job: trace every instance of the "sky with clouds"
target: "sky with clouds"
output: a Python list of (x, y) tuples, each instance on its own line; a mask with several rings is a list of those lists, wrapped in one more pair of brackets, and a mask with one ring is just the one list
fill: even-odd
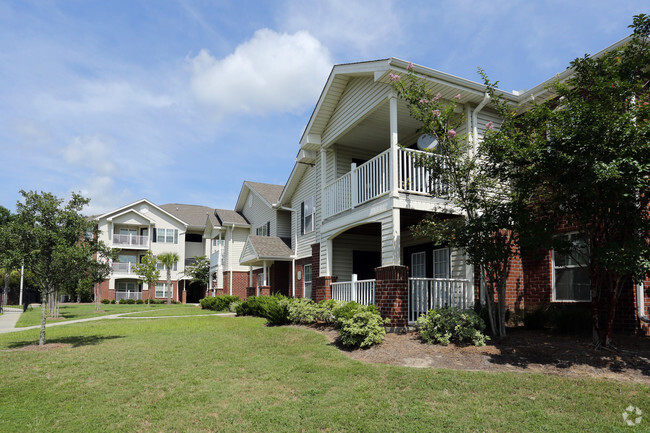
[(176, 202), (232, 209), (244, 180), (284, 184), (290, 174), (302, 132), (334, 64), (396, 57), (479, 82), (478, 65), (506, 91), (528, 89), (562, 71), (574, 57), (597, 52), (627, 35), (633, 15), (646, 12), (647, 0), (490, 0), (328, 1), (278, 0), (274, 1), (164, 0), (58, 1), (0, 0), (0, 205), (14, 210), (21, 189), (47, 191), (66, 198), (74, 190), (92, 198), (87, 213), (98, 214), (144, 197), (158, 204)]

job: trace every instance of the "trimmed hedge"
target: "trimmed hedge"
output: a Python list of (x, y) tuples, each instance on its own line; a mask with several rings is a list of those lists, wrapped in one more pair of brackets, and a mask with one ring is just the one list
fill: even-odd
[(431, 344), (437, 344), (448, 345), (451, 341), (464, 342), (470, 341), (477, 346), (484, 346), (488, 337), (483, 334), (485, 327), (485, 323), (481, 317), (473, 310), (464, 310), (448, 307), (430, 310), (427, 314), (419, 317), (416, 323), (418, 328), (419, 333), (422, 339)]
[(207, 297), (200, 300), (200, 305), (202, 309), (217, 311), (228, 311), (232, 303), (241, 300), (238, 296), (229, 295), (220, 295), (211, 297)]

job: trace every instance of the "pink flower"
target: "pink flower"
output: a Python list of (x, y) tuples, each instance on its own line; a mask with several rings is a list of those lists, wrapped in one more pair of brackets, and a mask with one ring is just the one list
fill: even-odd
[(411, 62), (409, 62), (407, 66), (407, 70), (410, 71), (414, 69), (414, 64)]
[(438, 109), (434, 110), (433, 109), (432, 113), (436, 118), (440, 116), (440, 110), (436, 110)]
[(389, 73), (389, 76), (390, 80), (395, 82), (400, 80), (400, 76), (396, 74)]
[(493, 123), (494, 122), (490, 121), (485, 124), (487, 125), (485, 125), (488, 130), (492, 130), (494, 126), (493, 127)]
[(454, 98), (458, 100), (462, 99), (461, 98), (461, 94), (459, 94), (461, 93), (457, 94)]
[(448, 134), (450, 138), (454, 138), (456, 135), (456, 131), (452, 129), (450, 130), (449, 130)]
[(428, 103), (429, 101), (426, 99), (421, 99), (420, 98), (419, 103), (423, 105)]
[(433, 100), (435, 101), (440, 99), (441, 98), (441, 94), (439, 92), (434, 98)]

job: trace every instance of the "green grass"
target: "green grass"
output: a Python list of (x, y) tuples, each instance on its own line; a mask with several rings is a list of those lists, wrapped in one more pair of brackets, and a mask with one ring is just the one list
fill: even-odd
[(191, 432), (223, 431), (230, 432), (318, 432), (323, 431), (386, 432), (484, 432), (575, 432), (648, 431), (650, 417), (645, 417), (639, 427), (632, 429), (623, 424), (621, 413), (629, 405), (636, 405), (650, 415), (650, 389), (647, 385), (517, 373), (464, 372), (365, 364), (348, 358), (315, 331), (285, 327), (271, 328), (263, 326), (264, 320), (253, 318), (213, 317), (189, 317), (160, 320), (117, 320), (90, 322), (47, 329), (48, 342), (67, 343), (71, 346), (44, 351), (11, 350), (37, 341), (38, 329), (0, 335), (0, 364), (3, 370), (0, 385), (0, 432), (86, 432), (90, 431)]
[[(196, 307), (180, 304), (174, 304), (170, 305), (162, 304), (100, 304), (101, 311), (97, 312), (95, 304), (65, 304), (60, 306), (59, 311), (60, 315), (60, 319), (48, 319), (48, 323), (88, 318), (114, 314), (135, 312), (140, 311), (146, 312), (146, 315), (176, 315), (199, 314), (200, 309)], [(41, 321), (41, 310), (40, 306), (36, 306), (22, 314), (16, 325), (16, 328), (40, 325)], [(196, 310), (197, 313), (189, 312)]]
[(204, 310), (199, 307), (190, 305), (180, 305), (173, 305), (169, 308), (158, 309), (151, 311), (146, 310), (140, 313), (130, 314), (129, 317), (152, 317), (175, 316), (198, 315), (211, 314), (226, 313), (228, 312), (218, 312), (210, 310)]

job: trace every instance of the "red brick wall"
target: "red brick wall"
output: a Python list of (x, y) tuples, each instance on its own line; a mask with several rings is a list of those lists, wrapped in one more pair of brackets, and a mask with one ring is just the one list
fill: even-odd
[(382, 317), (389, 318), (391, 327), (404, 327), (408, 325), (408, 281), (409, 271), (407, 266), (387, 266), (375, 268), (376, 279), (375, 298), (375, 302)]
[(311, 245), (312, 253), (311, 259), (312, 269), (312, 281), (315, 278), (320, 276), (320, 243), (316, 243)]
[[(295, 289), (295, 295), (297, 298), (301, 298), (305, 296), (304, 287), (304, 265), (312, 265), (312, 272), (313, 270), (312, 257), (308, 257), (302, 259), (296, 260), (294, 279)], [(297, 278), (297, 274), (299, 271), (301, 274), (301, 278), (299, 281)], [(312, 280), (313, 278), (313, 272), (312, 274)], [(313, 282), (312, 285), (313, 288)]]
[[(247, 292), (247, 288), (249, 285), (249, 273), (246, 271), (232, 271), (232, 295), (239, 296), (242, 300), (246, 299)], [(230, 294), (230, 271), (224, 272), (223, 283), (224, 283), (223, 294)]]
[(553, 286), (552, 275), (553, 277), (551, 250), (546, 252), (523, 258), (525, 310), (533, 310), (552, 301), (552, 284)]
[(312, 298), (315, 302), (319, 302), (323, 300), (332, 299), (332, 294), (331, 283), (336, 282), (337, 278), (336, 276), (325, 276), (321, 277), (312, 278)]

